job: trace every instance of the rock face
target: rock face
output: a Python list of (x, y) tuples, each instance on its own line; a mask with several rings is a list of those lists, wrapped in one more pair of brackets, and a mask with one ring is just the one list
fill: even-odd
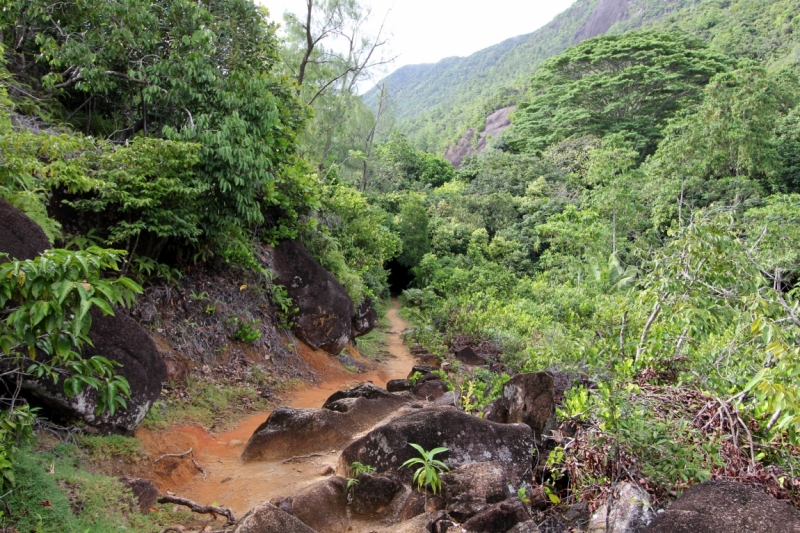
[(294, 495), (279, 502), (279, 509), (295, 517), (312, 529), (320, 533), (344, 533), (347, 529), (347, 497), (346, 482), (344, 478), (335, 476), (314, 484)]
[(242, 518), (233, 533), (317, 533), (297, 518), (279, 509), (271, 504), (267, 503), (259, 506), (253, 509)]
[(358, 307), (352, 319), (352, 324), (353, 338), (365, 335), (372, 331), (378, 324), (378, 314), (372, 303), (372, 301), (368, 296)]
[(618, 486), (609, 511), (608, 503), (601, 505), (591, 517), (588, 527), (588, 533), (603, 533), (610, 531), (621, 533), (642, 533), (653, 519), (654, 515), (652, 511), (649, 495), (641, 489), (629, 483), (623, 483)]
[(775, 499), (759, 490), (739, 483), (724, 481), (710, 481), (690, 488), (663, 513), (659, 514), (644, 533), (771, 533), (779, 531), (787, 533), (800, 533), (800, 511), (788, 504)]
[(354, 314), (353, 303), (342, 285), (316, 261), (300, 242), (287, 240), (282, 242), (273, 250), (273, 265), (278, 276), (276, 281), (285, 287), (294, 306), (300, 310), (293, 317), (293, 330), (297, 336), (314, 349), (320, 349), (335, 355), (339, 354), (349, 341), (353, 331), (352, 318)]
[[(60, 383), (56, 386), (49, 380), (28, 381), (24, 384), (24, 388), (52, 408), (69, 416), (82, 419), (92, 425), (112, 431), (132, 432), (140, 424), (155, 400), (159, 397), (167, 371), (165, 364), (152, 339), (134, 320), (121, 312), (106, 317), (94, 306), (91, 311), (92, 324), (89, 335), (93, 345), (84, 347), (83, 355), (87, 357), (100, 355), (120, 364), (116, 369), (117, 373), (128, 380), (131, 391), (131, 398), (127, 400), (128, 408), (117, 411), (114, 415), (96, 415), (97, 393), (88, 389), (73, 398), (67, 398)], [(0, 198), (0, 251), (16, 259), (33, 259), (50, 247), (50, 243), (42, 230), (35, 222)]]
[(10, 259), (25, 260), (33, 259), (46, 250), (50, 248), (50, 243), (42, 228), (26, 215), (0, 197), (0, 253), (8, 254), (8, 258), (0, 256), (0, 264)]
[[(484, 128), (479, 134), (475, 128), (468, 129), (462, 137), (455, 144), (448, 147), (445, 153), (445, 158), (449, 161), (458, 169), (466, 158), (471, 155), (484, 152), (493, 138), (496, 138), (511, 125), (510, 115), (515, 107), (506, 107), (495, 111), (488, 115), (485, 122)], [(477, 142), (473, 139), (477, 132), (478, 136)]]
[(502, 397), (491, 404), (487, 409), (485, 416), (487, 420), (502, 423), (524, 423), (532, 429), (537, 440), (547, 431), (555, 428), (554, 380), (551, 374), (544, 372), (517, 375), (505, 384)]
[(534, 444), (530, 428), (522, 424), (498, 424), (474, 417), (450, 407), (435, 407), (415, 411), (392, 420), (349, 445), (341, 454), (338, 472), (343, 475), (351, 463), (356, 461), (373, 466), (378, 473), (394, 471), (405, 482), (411, 482), (413, 471), (408, 468), (400, 468), (402, 462), (419, 455), (408, 443), (415, 443), (428, 450), (438, 447), (446, 447), (450, 450), (436, 457), (453, 469), (469, 463), (495, 461), (502, 466), (509, 483), (517, 485), (531, 477), (531, 450)]
[(401, 407), (408, 399), (388, 392), (368, 383), (346, 391), (337, 392), (327, 400), (323, 409), (298, 409), (283, 407), (276, 408), (265, 422), (257, 428), (247, 444), (242, 456), (245, 461), (268, 460), (329, 450), (338, 446), (347, 445), (355, 434), (370, 427)]
[(96, 416), (97, 397), (95, 391), (87, 389), (73, 398), (67, 398), (60, 384), (55, 386), (49, 381), (32, 381), (24, 384), (25, 388), (51, 407), (70, 416), (80, 418), (94, 426), (113, 431), (131, 432), (136, 429), (159, 396), (167, 374), (166, 366), (151, 337), (133, 319), (120, 312), (113, 316), (104, 316), (97, 307), (91, 309), (92, 324), (89, 335), (94, 345), (85, 347), (83, 356), (100, 355), (121, 364), (115, 371), (127, 380), (130, 386), (131, 398), (127, 399), (128, 409), (120, 409), (113, 416), (107, 413)]
[(468, 463), (448, 473), (442, 475), (443, 489), (443, 494), (447, 504), (446, 509), (450, 515), (462, 522), (482, 511), (489, 505), (508, 499), (511, 495), (503, 466), (497, 462)]

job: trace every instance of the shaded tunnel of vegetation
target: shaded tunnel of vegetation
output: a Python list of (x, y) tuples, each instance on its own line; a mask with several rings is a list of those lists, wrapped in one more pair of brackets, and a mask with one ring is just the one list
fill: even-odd
[(386, 270), (389, 272), (388, 281), (390, 293), (393, 297), (398, 296), (402, 293), (402, 291), (409, 288), (414, 280), (414, 276), (407, 267), (403, 266), (396, 258), (385, 265)]

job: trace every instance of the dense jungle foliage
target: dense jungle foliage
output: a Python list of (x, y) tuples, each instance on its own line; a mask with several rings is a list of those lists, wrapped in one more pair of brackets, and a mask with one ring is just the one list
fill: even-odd
[[(471, 127), (481, 130), (487, 115), (496, 109), (528, 101), (522, 96), (528, 91), (531, 78), (543, 62), (587, 38), (600, 34), (619, 34), (638, 29), (678, 30), (706, 41), (712, 50), (739, 57), (766, 59), (784, 64), (796, 63), (800, 54), (796, 14), (800, 8), (796, 0), (727, 1), (673, 0), (666, 1), (636, 0), (621, 7), (594, 0), (578, 0), (554, 20), (533, 33), (520, 36), (463, 58), (449, 58), (432, 65), (414, 65), (401, 68), (383, 80), (395, 101), (398, 129), (408, 136), (415, 147), (431, 151), (442, 151)], [(375, 89), (365, 95), (365, 100), (375, 109), (379, 90)], [(613, 17), (608, 26), (598, 22)], [(596, 13), (601, 8), (612, 12)]]
[[(759, 0), (647, 3), (641, 14), (571, 48), (567, 34), (542, 33), (536, 73), (510, 62), (507, 70), (526, 77), (501, 103), (520, 103), (510, 133), (457, 170), (429, 147), (492, 108), (471, 93), (448, 128), (431, 118), (412, 138), (395, 126), (390, 91), (383, 87), (367, 107), (356, 88), (382, 62), (383, 36), (362, 34), (368, 10), (354, 0), (313, 3), (307, 19), (286, 16), (282, 37), (271, 14), (249, 0), (73, 2), (9, 0), (0, 12), (0, 196), (41, 224), (55, 248), (39, 259), (0, 264), (0, 347), (10, 376), (32, 373), (59, 378), (69, 395), (88, 387), (101, 391), (101, 409), (124, 407), (126, 389), (107, 360), (81, 360), (92, 306), (129, 305), (148, 283), (178, 283), (185, 269), (211, 262), (262, 273), (277, 306), (292, 310), (257, 259), (258, 246), (297, 237), (344, 286), (355, 304), (401, 292), (413, 329), (407, 339), (441, 355), (461, 341), (491, 347), (500, 369), (455, 376), (464, 410), (478, 414), (513, 372), (555, 369), (581, 379), (565, 398), (559, 416), (595, 428), (588, 445), (604, 450), (606, 464), (625, 456), (655, 495), (672, 497), (689, 485), (714, 477), (735, 477), (727, 467), (743, 457), (744, 471), (782, 498), (800, 502), (800, 481), (786, 473), (800, 467), (800, 350), (798, 346), (800, 250), (800, 11), (794, 0)], [(26, 475), (54, 494), (40, 459), (27, 453), (35, 418), (10, 386), (0, 416), (0, 471), (5, 489)], [(552, 499), (590, 497), (613, 480), (608, 471), (577, 468), (574, 448), (550, 455)], [(692, 425), (691, 401), (665, 409), (665, 397), (716, 401), (732, 412), (725, 432), (709, 435)], [(564, 32), (579, 29), (595, 2), (577, 2), (582, 17), (561, 16)], [(117, 530), (117, 514), (92, 531)], [(407, 282), (389, 284), (389, 266)], [(566, 472), (569, 486), (555, 483)]]

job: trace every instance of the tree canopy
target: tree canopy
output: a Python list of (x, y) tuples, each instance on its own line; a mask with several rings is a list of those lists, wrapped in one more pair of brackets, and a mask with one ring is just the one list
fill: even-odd
[(705, 43), (682, 34), (651, 31), (640, 31), (617, 35), (607, 35), (588, 40), (545, 62), (531, 81), (530, 100), (520, 105), (515, 121), (517, 138), (511, 144), (521, 150), (540, 150), (567, 138), (588, 135), (602, 136), (617, 133), (625, 135), (643, 155), (652, 152), (661, 136), (661, 128), (680, 110), (690, 109), (697, 104), (703, 88), (715, 74), (732, 69), (736, 61), (710, 49)]

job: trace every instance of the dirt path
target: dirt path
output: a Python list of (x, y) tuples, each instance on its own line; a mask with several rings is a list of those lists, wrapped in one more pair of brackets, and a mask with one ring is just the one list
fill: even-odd
[[(231, 508), (238, 517), (256, 505), (272, 498), (289, 495), (322, 478), (321, 473), (326, 466), (336, 466), (340, 449), (330, 451), (327, 455), (305, 461), (286, 464), (280, 461), (244, 463), (239, 459), (245, 444), (258, 426), (265, 421), (270, 413), (260, 413), (244, 420), (234, 429), (226, 433), (215, 435), (198, 426), (180, 426), (157, 432), (140, 429), (135, 435), (141, 440), (146, 451), (154, 458), (166, 453), (181, 453), (193, 447), (195, 460), (206, 471), (203, 476), (190, 460), (168, 458), (154, 465), (153, 477), (162, 492), (168, 491), (203, 504), (213, 504)], [(323, 382), (318, 386), (287, 395), (284, 405), (300, 408), (320, 408), (326, 399), (335, 392), (368, 380), (384, 388), (389, 379), (406, 377), (415, 361), (403, 343), (401, 335), (408, 324), (398, 316), (399, 303), (395, 301), (386, 315), (392, 327), (387, 336), (387, 350), (393, 357), (367, 373), (355, 375), (346, 371), (327, 354), (303, 348), (300, 354), (315, 370)]]

